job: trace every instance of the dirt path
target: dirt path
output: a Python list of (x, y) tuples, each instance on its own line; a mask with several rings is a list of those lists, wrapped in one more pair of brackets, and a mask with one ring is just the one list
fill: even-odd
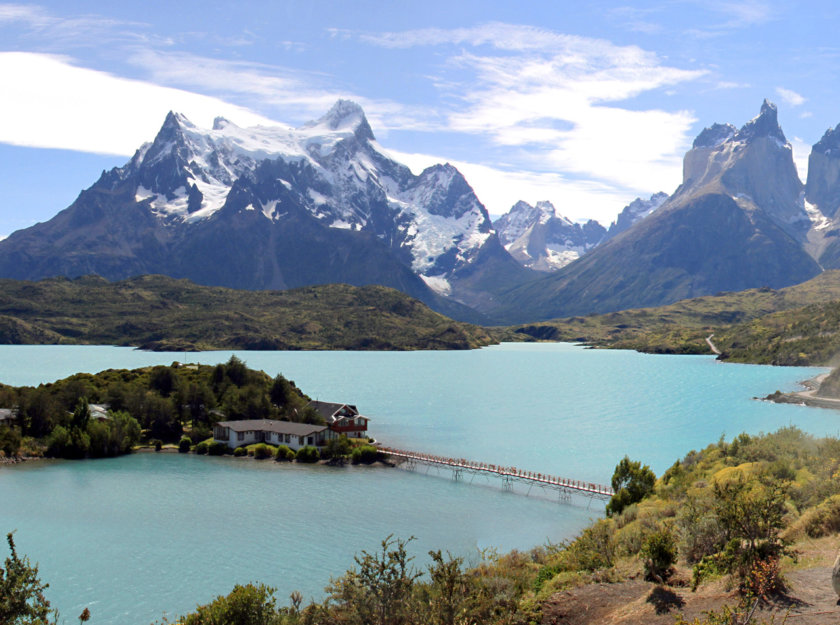
[[(659, 586), (639, 579), (613, 584), (592, 584), (555, 594), (543, 607), (543, 625), (673, 625), (677, 615), (682, 614), (689, 622), (711, 610), (720, 611), (724, 605), (735, 606), (739, 601), (738, 593), (726, 588), (723, 581), (705, 585), (693, 593), (687, 583), (687, 571), (682, 571), (682, 584), (674, 586)], [(840, 625), (840, 606), (831, 582), (831, 565), (826, 563), (833, 560), (840, 538), (835, 536), (808, 542), (800, 549), (801, 558), (814, 566), (788, 571), (784, 574), (788, 589), (787, 594), (774, 600), (771, 604), (760, 604), (755, 614), (758, 621), (775, 619), (776, 625)]]

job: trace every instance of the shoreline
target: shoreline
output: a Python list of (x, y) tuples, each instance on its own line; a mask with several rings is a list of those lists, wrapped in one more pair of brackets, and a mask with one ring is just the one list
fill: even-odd
[(799, 405), (827, 409), (840, 410), (840, 399), (817, 396), (823, 381), (828, 377), (829, 373), (823, 373), (815, 377), (799, 382), (804, 387), (804, 390), (788, 392), (784, 393), (779, 391), (770, 394), (763, 398), (755, 398), (775, 403)]

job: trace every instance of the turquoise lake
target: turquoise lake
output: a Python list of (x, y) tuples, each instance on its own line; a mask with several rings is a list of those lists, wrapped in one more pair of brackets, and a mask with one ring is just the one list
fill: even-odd
[[(353, 565), (353, 554), (374, 549), (385, 536), (416, 537), (410, 549), (422, 567), (427, 550), (441, 548), (474, 560), (482, 549), (522, 549), (571, 537), (603, 510), (603, 503), (580, 497), (561, 504), (552, 493), (511, 494), (492, 481), (454, 482), (448, 472), (374, 468), (304, 467), (274, 463), (165, 454), (138, 454), (122, 458), (81, 462), (47, 461), (0, 468), (0, 531), (14, 531), (19, 551), (39, 563), (41, 578), (50, 583), (48, 596), (69, 624), (89, 605), (93, 624), (144, 624), (189, 610), (240, 583), (257, 580), (276, 586), (281, 604), (293, 589), (319, 599), (328, 580)], [(722, 364), (709, 357), (655, 356), (623, 351), (591, 350), (567, 344), (507, 344), (464, 352), (235, 352), (251, 367), (288, 376), (313, 398), (355, 404), (372, 419), (371, 432), (383, 443), (607, 484), (616, 463), (626, 454), (650, 465), (658, 475), (690, 450), (739, 433), (769, 432), (791, 424), (818, 435), (840, 435), (840, 413), (753, 400), (779, 389), (788, 390), (822, 370)], [(35, 385), (78, 372), (187, 361), (213, 364), (227, 360), (233, 352), (150, 353), (115, 347), (61, 346), (0, 346), (0, 383)]]

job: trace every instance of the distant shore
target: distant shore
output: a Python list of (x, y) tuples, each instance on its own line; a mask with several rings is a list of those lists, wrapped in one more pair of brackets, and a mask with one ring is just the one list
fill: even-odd
[(806, 388), (803, 390), (784, 393), (777, 391), (763, 398), (758, 398), (777, 403), (802, 405), (827, 409), (840, 410), (840, 399), (817, 396), (823, 381), (828, 377), (829, 373), (824, 373), (812, 378), (799, 383)]

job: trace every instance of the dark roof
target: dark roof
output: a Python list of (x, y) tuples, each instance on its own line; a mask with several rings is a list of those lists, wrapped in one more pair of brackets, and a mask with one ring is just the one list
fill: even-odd
[(254, 431), (268, 431), (283, 434), (289, 434), (297, 436), (305, 436), (327, 430), (326, 426), (275, 420), (239, 420), (237, 421), (230, 421), (220, 422), (215, 425), (229, 428), (235, 432)]
[(353, 405), (339, 403), (325, 402), (314, 400), (307, 405), (319, 413), (326, 421), (334, 420), (335, 414), (345, 407), (349, 409), (353, 413), (353, 416), (357, 416), (359, 413), (358, 409)]

